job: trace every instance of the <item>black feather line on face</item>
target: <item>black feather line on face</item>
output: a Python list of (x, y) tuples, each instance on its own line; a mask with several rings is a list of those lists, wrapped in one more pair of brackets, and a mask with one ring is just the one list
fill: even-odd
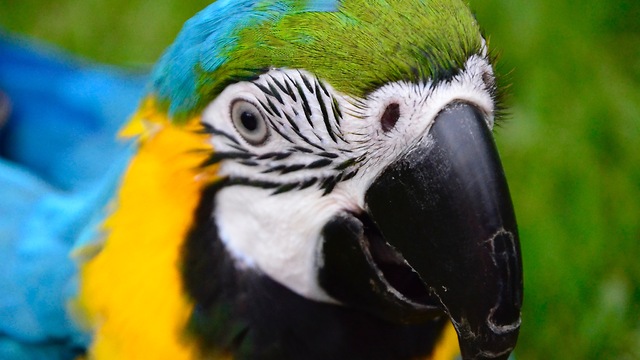
[(335, 159), (339, 157), (339, 155), (332, 153), (326, 152), (322, 152), (317, 154), (319, 156), (328, 158), (333, 159)]
[(347, 143), (347, 142), (343, 136), (342, 135), (341, 130), (340, 133), (337, 133), (335, 134), (339, 140), (340, 139), (343, 142)]
[(201, 122), (200, 124), (201, 128), (196, 131), (197, 134), (214, 134), (214, 130), (213, 126), (207, 123)]
[(327, 132), (333, 141), (337, 144), (337, 139), (331, 126), (329, 117), (327, 109), (319, 87), (319, 81), (316, 81), (316, 98), (320, 107), (325, 127)]
[(357, 163), (357, 161), (355, 158), (351, 158), (342, 162), (342, 163), (338, 165), (333, 169), (340, 171), (344, 170), (353, 165)]
[(298, 127), (295, 123), (295, 122), (285, 111), (284, 113), (285, 117), (290, 125), (292, 125), (292, 128), (298, 137), (306, 143), (316, 148), (321, 149), (323, 148), (320, 145), (316, 144), (311, 141), (305, 136), (302, 133)]
[(280, 170), (280, 174), (285, 174), (297, 171), (301, 169), (303, 169), (307, 166), (304, 164), (294, 164), (292, 165), (286, 166), (286, 167)]
[(324, 93), (326, 97), (332, 98), (332, 97), (330, 93), (323, 83), (323, 82), (316, 79), (317, 86), (318, 84), (320, 88)]
[(303, 137), (297, 124), (291, 116), (286, 112), (284, 112), (285, 117), (287, 121), (292, 127), (292, 128), (299, 136)]
[(320, 159), (311, 163), (306, 166), (307, 169), (315, 169), (325, 167), (330, 165), (334, 162), (332, 160), (328, 159)]
[(218, 163), (224, 160), (230, 159), (237, 160), (247, 160), (255, 156), (246, 152), (214, 152), (206, 159), (200, 164), (200, 167), (207, 167)]
[(272, 116), (275, 116), (273, 112), (271, 110), (269, 106), (262, 101), (258, 99), (259, 104), (260, 104), (262, 109), (268, 114)]
[(239, 177), (234, 178), (228, 178), (226, 182), (227, 186), (239, 185), (255, 187), (265, 189), (272, 189), (277, 188), (283, 185), (279, 183), (267, 181), (262, 181)]
[(230, 144), (229, 146), (234, 149), (241, 152), (247, 152), (247, 150), (242, 146), (238, 144)]
[(273, 112), (274, 115), (275, 113), (275, 116), (282, 117), (281, 113), (280, 112), (273, 102), (270, 99), (270, 97), (267, 97), (267, 102), (270, 108)]
[(276, 195), (291, 191), (298, 187), (300, 184), (301, 183), (293, 182), (295, 183), (291, 183), (285, 184), (281, 186), (276, 190), (272, 193), (272, 195)]
[(337, 125), (340, 125), (341, 120), (342, 116), (342, 111), (341, 113), (340, 107), (336, 99), (334, 98), (332, 98), (332, 103), (331, 105), (335, 120)]
[(261, 84), (257, 82), (252, 83), (261, 91), (267, 95), (272, 96), (274, 96), (270, 89)]
[(359, 169), (356, 169), (346, 174), (342, 179), (344, 181), (346, 181), (356, 176), (358, 172)]
[(315, 184), (318, 180), (318, 178), (314, 177), (312, 178), (311, 178), (302, 182), (299, 189), (304, 189), (309, 187)]
[(286, 168), (286, 165), (277, 165), (264, 170), (261, 173), (265, 174), (275, 172), (280, 171)]
[[(291, 88), (282, 84), (279, 80), (272, 76), (270, 76), (270, 78), (273, 84), (275, 84), (280, 90), (282, 92), (287, 95), (287, 96), (292, 97)], [(284, 103), (281, 104), (284, 105)]]
[(291, 138), (283, 133), (277, 126), (276, 124), (271, 118), (267, 117), (269, 122), (270, 128), (276, 132), (284, 139), (288, 142), (292, 144), (295, 144), (295, 142), (291, 140)]
[(259, 160), (272, 159), (277, 160), (281, 160), (286, 158), (292, 155), (292, 153), (290, 152), (269, 152), (271, 153), (266, 153), (258, 156), (256, 159)]
[(314, 94), (314, 90), (313, 86), (312, 86), (310, 81), (308, 80), (306, 76), (299, 72), (299, 76), (300, 75), (303, 82), (306, 88), (313, 94)]
[(305, 117), (311, 128), (315, 128), (311, 118), (312, 116), (312, 112), (305, 94), (304, 95), (304, 91), (300, 85), (296, 82), (294, 82), (294, 86), (295, 86), (300, 96)]
[(246, 166), (255, 167), (259, 165), (259, 163), (254, 161), (248, 160), (242, 160), (244, 161), (240, 161), (239, 163)]
[(281, 105), (285, 105), (285, 104), (282, 97), (279, 92), (278, 89), (276, 89), (272, 83), (273, 82), (268, 82), (269, 87), (273, 95), (278, 101)]
[(236, 145), (240, 145), (240, 143), (235, 137), (230, 134), (216, 128), (212, 125), (207, 123), (202, 122), (204, 123), (201, 123), (202, 127), (202, 132), (206, 134), (208, 134), (222, 136), (231, 141)]
[(313, 150), (306, 148), (298, 146), (296, 146), (291, 149), (305, 153), (309, 153), (309, 154), (314, 152)]
[(297, 99), (295, 93), (291, 87), (292, 82), (293, 83), (295, 84), (295, 81), (287, 74), (285, 74), (286, 77), (288, 81), (285, 81), (286, 84), (287, 92), (294, 102), (297, 102)]
[(336, 177), (332, 176), (329, 176), (323, 180), (320, 186), (320, 188), (324, 189), (324, 191), (323, 196), (328, 194), (333, 190), (337, 183)]

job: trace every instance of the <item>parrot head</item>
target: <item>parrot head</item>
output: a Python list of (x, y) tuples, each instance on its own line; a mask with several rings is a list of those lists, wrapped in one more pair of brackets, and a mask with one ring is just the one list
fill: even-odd
[(182, 270), (186, 292), (196, 305), (192, 319), (221, 318), (220, 302), (250, 301), (264, 280), (309, 304), (347, 309), (400, 327), (436, 323), (448, 318), (457, 332), (463, 359), (507, 359), (518, 338), (522, 300), (522, 270), (517, 226), (507, 184), (492, 135), (499, 91), (486, 43), (471, 12), (461, 0), (358, 1), (218, 1), (188, 21), (176, 41), (162, 57), (156, 69), (150, 95), (177, 127), (198, 119), (210, 147), (201, 169), (215, 167), (216, 180), (204, 189), (183, 249)]

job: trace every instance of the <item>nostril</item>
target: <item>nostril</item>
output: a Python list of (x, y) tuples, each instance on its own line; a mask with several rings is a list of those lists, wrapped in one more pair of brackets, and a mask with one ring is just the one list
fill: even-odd
[(393, 129), (398, 120), (400, 116), (399, 104), (395, 103), (390, 103), (386, 108), (381, 118), (381, 124), (383, 132), (387, 132)]

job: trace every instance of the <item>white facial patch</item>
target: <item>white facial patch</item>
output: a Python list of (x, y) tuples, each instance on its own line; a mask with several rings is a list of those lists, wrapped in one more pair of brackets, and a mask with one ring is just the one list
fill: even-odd
[[(331, 218), (344, 211), (359, 212), (365, 207), (364, 200), (367, 189), (386, 167), (421, 142), (426, 141), (428, 132), (438, 114), (450, 103), (460, 101), (474, 105), (484, 114), (489, 127), (493, 126), (494, 101), (491, 94), (493, 84), (486, 84), (487, 79), (493, 80), (493, 71), (485, 56), (474, 55), (468, 59), (464, 69), (450, 80), (436, 84), (399, 82), (386, 84), (364, 98), (354, 98), (341, 93), (304, 70), (273, 69), (251, 82), (241, 82), (229, 86), (203, 111), (202, 120), (212, 133), (211, 142), (220, 160), (219, 174), (235, 184), (224, 188), (216, 194), (214, 215), (221, 239), (240, 267), (248, 267), (263, 273), (304, 297), (320, 301), (335, 302), (318, 284), (317, 273), (321, 263), (322, 229)], [(257, 143), (237, 128), (243, 124), (250, 128), (265, 125), (269, 132), (264, 141)], [(391, 104), (399, 110), (391, 128), (383, 128), (380, 119)], [(238, 101), (247, 102), (246, 111), (231, 111), (233, 104)]]

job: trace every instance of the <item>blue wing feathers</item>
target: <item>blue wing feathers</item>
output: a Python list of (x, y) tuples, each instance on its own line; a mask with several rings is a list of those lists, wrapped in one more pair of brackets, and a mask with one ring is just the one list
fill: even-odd
[(118, 144), (115, 139), (118, 129), (135, 108), (144, 90), (146, 76), (122, 72), (110, 67), (96, 65), (73, 59), (53, 49), (34, 48), (34, 45), (0, 33), (0, 90), (8, 94), (12, 104), (11, 120), (0, 131), (0, 154), (19, 163), (24, 164), (56, 186), (67, 190), (101, 175), (109, 163), (106, 159), (113, 158), (123, 146)]
[(0, 123), (0, 359), (70, 359), (76, 357), (89, 338), (76, 328), (66, 309), (68, 301), (75, 293), (77, 265), (70, 257), (70, 251), (82, 241), (94, 241), (99, 235), (95, 226), (105, 215), (104, 211), (134, 150), (132, 144), (117, 140), (116, 134), (135, 109), (145, 90), (147, 76), (130, 73), (72, 58), (56, 50), (0, 32), (0, 91), (9, 99), (11, 106), (9, 117)]

